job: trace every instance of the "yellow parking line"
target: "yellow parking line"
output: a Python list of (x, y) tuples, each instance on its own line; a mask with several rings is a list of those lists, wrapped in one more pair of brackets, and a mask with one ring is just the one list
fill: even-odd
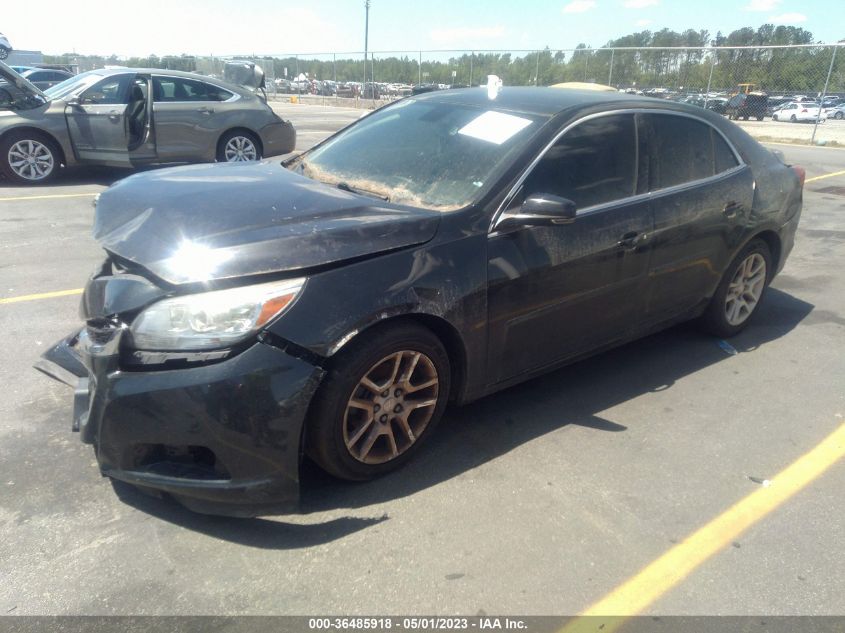
[(797, 142), (791, 143), (787, 142), (765, 141), (761, 141), (761, 144), (766, 145), (775, 145), (793, 147), (805, 147), (809, 149), (815, 149), (832, 150), (845, 151), (845, 148), (826, 145), (814, 145), (810, 146), (803, 142)]
[(72, 289), (27, 295), (5, 298), (0, 298), (0, 304), (8, 304), (43, 299), (81, 294), (83, 291), (82, 287), (77, 289)]
[(811, 182), (817, 181), (819, 180), (837, 176), (845, 175), (845, 170), (835, 172), (814, 177), (805, 179), (805, 184)]
[(90, 193), (64, 194), (38, 195), (34, 196), (6, 197), (0, 197), (0, 202), (33, 200), (50, 199), (71, 198), (95, 196), (99, 192), (92, 192)]
[(768, 485), (764, 485), (738, 502), (669, 550), (567, 624), (561, 631), (568, 633), (582, 633), (599, 630), (603, 633), (610, 633), (622, 626), (626, 619), (642, 612), (686, 578), (702, 564), (736, 539), (741, 533), (761, 520), (821, 475), (845, 455), (845, 424), (842, 424), (821, 442), (771, 479)]

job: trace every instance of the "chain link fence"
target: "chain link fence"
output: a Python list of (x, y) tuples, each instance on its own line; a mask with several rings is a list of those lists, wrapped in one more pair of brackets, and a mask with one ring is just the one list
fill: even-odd
[[(261, 66), (266, 74), (268, 96), (272, 99), (358, 107), (375, 107), (387, 101), (425, 90), (484, 85), (488, 75), (498, 75), (506, 85), (544, 86), (567, 82), (584, 82), (611, 86), (618, 90), (660, 98), (681, 100), (725, 114), (730, 97), (739, 93), (762, 92), (768, 96), (762, 121), (755, 116), (740, 122), (761, 139), (845, 144), (845, 113), (837, 107), (845, 102), (845, 43), (830, 45), (714, 47), (694, 48), (599, 48), (512, 50), (381, 51), (369, 53), (365, 61), (363, 52), (302, 53), (269, 55), (189, 56), (130, 58), (65, 55), (45, 58), (47, 62), (74, 65), (81, 71), (109, 65), (120, 65), (182, 70), (223, 78), (228, 59), (249, 60)], [(776, 108), (793, 103), (804, 104), (794, 119), (777, 116)]]

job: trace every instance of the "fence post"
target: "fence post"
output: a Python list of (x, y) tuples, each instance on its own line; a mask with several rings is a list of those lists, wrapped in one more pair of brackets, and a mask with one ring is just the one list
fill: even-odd
[(608, 81), (608, 85), (612, 85), (612, 76), (614, 57), (615, 49), (611, 49), (611, 55), (609, 72)]
[(473, 63), (474, 51), (471, 51), (470, 64), (469, 81), (468, 83), (469, 87), (472, 87), (473, 69)]
[(535, 71), (535, 87), (539, 85), (539, 68), (540, 52), (538, 49), (537, 54), (536, 64)]
[(338, 101), (337, 86), (336, 60), (336, 53), (333, 53), (333, 78), (334, 86), (335, 94), (334, 92), (335, 100), (336, 105)]
[(834, 45), (830, 66), (819, 103), (819, 107), (811, 139), (811, 145), (814, 144), (817, 129), (819, 124), (822, 108), (822, 104), (826, 95), (836, 56), (838, 45)]
[(716, 59), (716, 55), (711, 52), (711, 64), (705, 96), (704, 108), (707, 109), (707, 105), (709, 98), (709, 93), (711, 88), (711, 84), (715, 63)]
[(587, 49), (583, 49), (584, 51), (585, 59), (585, 63), (584, 82), (588, 81), (587, 80), (588, 72), (588, 66), (589, 56), (587, 52)]
[(423, 52), (419, 51), (418, 75), (418, 86), (421, 85), (421, 75), (422, 53)]

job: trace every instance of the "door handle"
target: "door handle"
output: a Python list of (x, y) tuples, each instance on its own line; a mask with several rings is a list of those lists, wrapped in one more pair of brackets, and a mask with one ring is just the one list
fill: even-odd
[(617, 248), (631, 250), (642, 244), (648, 237), (645, 233), (641, 234), (637, 232), (629, 232), (622, 236), (622, 237), (616, 244)]
[(738, 212), (742, 209), (742, 205), (734, 201), (730, 201), (725, 204), (723, 211), (723, 214), (728, 218), (732, 218), (736, 216)]
[(108, 115), (108, 118), (113, 121), (119, 121), (120, 117), (120, 113), (116, 110), (111, 110)]
[(197, 107), (197, 112), (208, 115), (213, 114), (214, 111), (213, 108), (203, 107), (199, 107), (198, 109)]

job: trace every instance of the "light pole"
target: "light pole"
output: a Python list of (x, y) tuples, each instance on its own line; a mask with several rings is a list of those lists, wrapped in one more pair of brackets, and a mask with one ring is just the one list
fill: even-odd
[(366, 83), (368, 51), (368, 23), (370, 4), (370, 0), (365, 0), (365, 40), (364, 63), (364, 80), (362, 88), (362, 92), (366, 92)]

